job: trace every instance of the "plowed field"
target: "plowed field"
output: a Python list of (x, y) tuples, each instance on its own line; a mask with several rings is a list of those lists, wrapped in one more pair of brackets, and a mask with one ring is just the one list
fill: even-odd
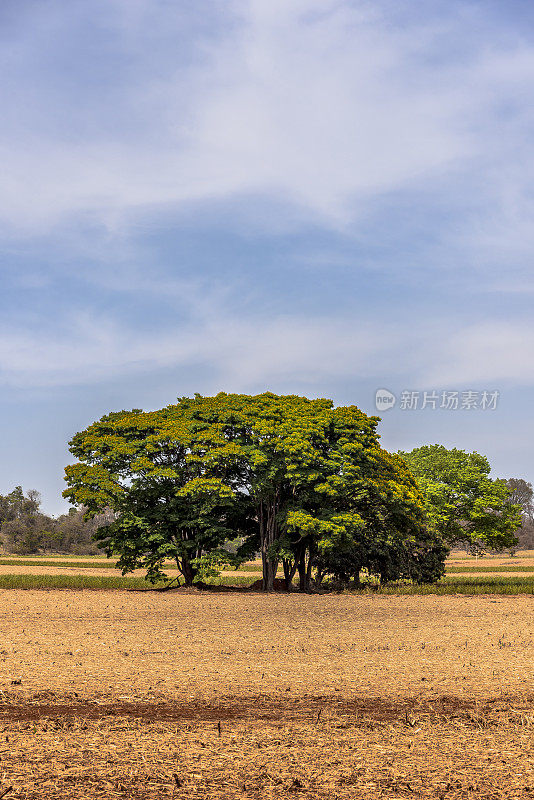
[(207, 594), (196, 592), (140, 593), (136, 592), (0, 591), (0, 794), (8, 798), (240, 798), (480, 798), (533, 798), (534, 792), (534, 603), (532, 597), (391, 596)]

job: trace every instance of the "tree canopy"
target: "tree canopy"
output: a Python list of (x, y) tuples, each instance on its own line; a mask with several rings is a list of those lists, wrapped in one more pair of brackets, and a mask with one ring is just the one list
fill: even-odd
[(417, 481), (424, 497), (429, 519), (447, 543), (452, 544), (461, 542), (485, 548), (500, 549), (513, 546), (516, 541), (514, 533), (521, 524), (521, 509), (514, 501), (510, 488), (505, 480), (489, 478), (490, 466), (487, 458), (475, 452), (469, 453), (456, 448), (448, 449), (441, 445), (436, 444), (416, 448), (408, 453), (400, 453)]
[[(335, 408), (331, 400), (264, 394), (253, 396), (221, 393), (213, 397), (179, 398), (177, 403), (156, 412), (126, 411), (109, 414), (73, 437), (70, 447), (78, 462), (66, 468), (67, 498), (86, 507), (90, 516), (112, 508), (116, 519), (96, 535), (109, 553), (117, 553), (124, 572), (143, 566), (151, 580), (161, 576), (165, 557), (174, 559), (187, 584), (223, 562), (236, 563), (259, 548), (262, 557), (264, 589), (271, 590), (280, 563), (288, 584), (298, 570), (300, 586), (308, 589), (314, 568), (321, 574), (358, 576), (363, 567), (386, 580), (396, 576), (432, 580), (441, 574), (445, 550), (438, 535), (428, 531), (422, 497), (403, 460), (382, 450), (376, 430), (379, 418), (366, 416), (355, 406)], [(234, 555), (225, 548), (225, 541), (241, 536), (242, 546)], [(340, 574), (338, 555), (344, 553), (352, 566)]]

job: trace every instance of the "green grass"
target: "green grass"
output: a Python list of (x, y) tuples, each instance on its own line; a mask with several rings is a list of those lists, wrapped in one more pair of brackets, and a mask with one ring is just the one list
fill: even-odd
[[(105, 561), (89, 560), (89, 558), (94, 559), (96, 557), (86, 557), (83, 562), (59, 559), (51, 561), (50, 557), (40, 557), (12, 557), (0, 558), (0, 566), (39, 566), (64, 567), (86, 569), (116, 569), (115, 561), (109, 559)], [(261, 575), (261, 568), (249, 565), (244, 565), (238, 570), (254, 573)], [(176, 570), (176, 564), (169, 560), (165, 565), (165, 569), (170, 570)], [(224, 571), (231, 575), (233, 571), (233, 568), (228, 568)]]
[[(110, 559), (105, 561), (87, 560), (83, 562), (79, 562), (70, 560), (44, 560), (39, 557), (32, 558), (20, 557), (11, 557), (7, 558), (0, 558), (0, 566), (40, 566), (64, 568), (87, 569), (116, 569), (115, 562)], [(254, 573), (260, 577), (262, 573), (260, 568), (248, 565), (244, 565), (238, 570)], [(170, 560), (163, 567), (167, 570), (176, 571), (176, 564)], [(234, 570), (230, 568), (223, 570), (230, 578)]]
[[(104, 561), (88, 560), (81, 562), (66, 560), (58, 560), (51, 563), (50, 560), (45, 561), (40, 558), (29, 558), (19, 557), (17, 558), (0, 558), (0, 566), (51, 566), (60, 568), (87, 569), (107, 569), (112, 570), (116, 569), (115, 562), (111, 560)], [(499, 572), (517, 572), (534, 574), (534, 566), (507, 565), (501, 566), (454, 567), (447, 570), (447, 575), (453, 576), (465, 573), (473, 573), (488, 574)], [(261, 577), (261, 568), (253, 565), (242, 565), (238, 571), (247, 572)], [(224, 570), (226, 578), (233, 582), (238, 579), (232, 577), (233, 570), (228, 568)], [(176, 570), (176, 565), (169, 563), (164, 567), (168, 570)]]
[(52, 562), (41, 559), (28, 559), (20, 557), (21, 558), (0, 558), (0, 566), (36, 566), (59, 567), (68, 567), (84, 569), (92, 568), (109, 569), (115, 569), (115, 563), (110, 560), (104, 561), (92, 561), (82, 562), (57, 560)]
[[(495, 594), (507, 595), (534, 594), (534, 576), (516, 577), (498, 576), (466, 577), (448, 575), (435, 584), (421, 585), (401, 584), (378, 587), (370, 586), (350, 591), (356, 594), (403, 595), (472, 595)], [(62, 589), (79, 590), (83, 589), (100, 590), (145, 590), (164, 587), (166, 583), (150, 584), (142, 577), (136, 577), (116, 575), (97, 576), (83, 575), (21, 575), (8, 574), (0, 576), (0, 589)], [(228, 575), (209, 579), (205, 582), (215, 586), (232, 586), (245, 587), (254, 582), (256, 576), (235, 576)]]
[(486, 594), (501, 594), (505, 595), (534, 594), (534, 577), (510, 577), (500, 576), (467, 578), (463, 577), (447, 576), (435, 584), (413, 585), (409, 584), (385, 586), (377, 589), (371, 588), (360, 590), (360, 592), (393, 595), (450, 595), (461, 594), (465, 595)]
[(84, 589), (133, 589), (154, 588), (141, 577), (124, 577), (120, 575), (110, 576), (60, 575), (31, 575), (7, 574), (0, 576), (0, 589), (71, 589), (75, 590)]
[(205, 582), (214, 586), (234, 586), (245, 587), (250, 585), (257, 580), (257, 576), (233, 576), (230, 574), (225, 574), (227, 575), (212, 578), (208, 578)]
[[(239, 565), (238, 570), (248, 572), (257, 573), (261, 575), (262, 571), (262, 566), (260, 565), (248, 564), (244, 564), (240, 566)], [(231, 568), (228, 569), (231, 571)]]
[(473, 573), (484, 573), (507, 572), (521, 572), (534, 574), (534, 566), (509, 565), (501, 566), (493, 565), (495, 566), (480, 566), (476, 566), (458, 567), (455, 566), (447, 569), (447, 575), (459, 574), (468, 572)]
[(38, 560), (39, 561), (45, 560), (45, 561), (57, 559), (72, 559), (88, 561), (98, 559), (102, 560), (106, 557), (103, 552), (95, 554), (89, 555), (86, 554), (78, 555), (74, 553), (54, 553), (48, 552), (46, 553), (31, 553), (24, 555), (18, 555), (11, 553), (4, 553), (1, 558), (9, 559), (15, 561), (26, 559)]
[[(79, 562), (68, 560), (44, 561), (39, 558), (29, 558), (20, 557), (16, 558), (0, 558), (0, 566), (33, 566), (73, 568), (78, 569), (116, 569), (116, 562), (110, 559), (105, 561), (95, 561)], [(176, 564), (172, 562), (165, 563), (165, 569), (170, 570), (176, 570)]]
[[(115, 590), (148, 589), (163, 588), (166, 584), (165, 582), (151, 584), (142, 577), (136, 577), (116, 575), (112, 576), (60, 575), (40, 575), (6, 574), (0, 576), (0, 589), (64, 589), (79, 590), (83, 589), (100, 590)], [(221, 577), (209, 579), (205, 582), (214, 585), (224, 585), (247, 586), (254, 581), (246, 577), (237, 576), (231, 579)]]

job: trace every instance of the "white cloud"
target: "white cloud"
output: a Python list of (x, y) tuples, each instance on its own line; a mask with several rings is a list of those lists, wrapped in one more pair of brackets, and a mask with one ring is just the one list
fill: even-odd
[(315, 387), (340, 380), (374, 380), (394, 388), (469, 388), (474, 387), (501, 388), (502, 384), (534, 385), (534, 325), (521, 323), (486, 322), (458, 327), (452, 335), (442, 318), (425, 324), (426, 332), (422, 337), (420, 326), (410, 329), (394, 320), (379, 323), (373, 319), (321, 316), (313, 318), (301, 315), (264, 317), (236, 316), (220, 307), (220, 299), (213, 296), (192, 309), (192, 319), (173, 326), (142, 329), (93, 314), (78, 314), (57, 321), (53, 331), (47, 334), (13, 326), (0, 331), (0, 383), (14, 387), (33, 387), (85, 385), (137, 375), (147, 380), (155, 370), (200, 369), (223, 380), (226, 385), (248, 390), (259, 384), (267, 385), (277, 381), (307, 382)]
[(383, 326), (343, 319), (320, 318), (313, 320), (297, 316), (268, 319), (237, 319), (222, 314), (164, 331), (142, 331), (93, 316), (79, 314), (67, 320), (51, 334), (33, 333), (26, 328), (0, 331), (0, 382), (10, 386), (25, 387), (79, 385), (120, 378), (133, 374), (146, 375), (156, 369), (201, 366), (220, 375), (231, 384), (244, 387), (281, 378), (316, 382), (319, 378), (371, 373), (378, 354), (386, 352), (391, 336)]
[[(143, 37), (151, 5), (140, 0), (132, 5), (118, 2), (98, 6), (106, 24), (120, 43), (122, 60), (130, 66), (119, 74), (118, 98), (108, 87), (97, 93), (85, 74), (62, 92), (45, 80), (48, 48), (63, 45), (58, 33), (80, 32), (79, 3), (66, 15), (63, 2), (49, 8), (53, 20), (29, 19), (18, 48), (9, 47), (13, 88), (0, 141), (3, 183), (0, 217), (9, 227), (44, 230), (69, 215), (93, 212), (113, 225), (133, 208), (259, 194), (295, 203), (332, 224), (346, 223), (370, 197), (431, 181), (453, 167), (487, 155), (487, 147), (477, 135), (497, 102), (522, 80), (533, 78), (534, 52), (526, 47), (476, 55), (464, 62), (431, 64), (442, 30), (413, 21), (403, 31), (390, 23), (377, 4), (306, 0), (252, 0), (227, 4), (219, 34), (198, 35), (194, 56), (181, 57), (189, 43), (187, 21), (169, 4), (160, 3), (149, 47)], [(446, 20), (450, 35), (463, 37), (462, 18)], [(17, 71), (17, 63), (33, 64), (33, 74)], [(42, 96), (30, 87), (42, 80)], [(54, 27), (54, 13), (63, 23)]]
[(427, 387), (440, 386), (478, 386), (485, 383), (486, 387), (499, 389), (499, 382), (530, 386), (534, 385), (534, 327), (533, 323), (494, 321), (466, 326), (451, 336), (442, 338), (441, 342), (432, 337), (428, 344), (431, 351), (421, 364), (419, 385)]

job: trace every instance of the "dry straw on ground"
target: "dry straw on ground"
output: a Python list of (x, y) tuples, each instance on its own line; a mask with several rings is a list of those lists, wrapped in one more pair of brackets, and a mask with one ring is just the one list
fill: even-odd
[(163, 594), (49, 591), (0, 591), (0, 796), (25, 799), (146, 798), (414, 798), (532, 798), (534, 794), (534, 603), (532, 597), (400, 597), (215, 595), (181, 591)]

